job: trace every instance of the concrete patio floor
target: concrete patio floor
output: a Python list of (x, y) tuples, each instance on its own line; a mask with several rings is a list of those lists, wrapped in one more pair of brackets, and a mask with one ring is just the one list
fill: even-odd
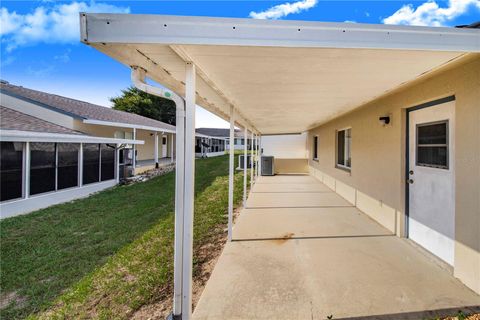
[(445, 313), (455, 314), (459, 309), (476, 310), (480, 312), (480, 297), (452, 276), (450, 271), (428, 254), (412, 245), (409, 240), (398, 238), (354, 207), (311, 176), (276, 176), (259, 178), (247, 202), (247, 209), (243, 209), (235, 225), (233, 232), (234, 241), (227, 243), (194, 312), (194, 319), (327, 319), (330, 315), (335, 319), (348, 319), (362, 317), (366, 319), (422, 319)]

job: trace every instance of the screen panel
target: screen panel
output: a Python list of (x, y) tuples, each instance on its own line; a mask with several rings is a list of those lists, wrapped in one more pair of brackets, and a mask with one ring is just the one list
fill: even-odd
[(114, 179), (115, 175), (115, 147), (111, 145), (105, 144), (101, 144), (101, 181), (104, 181)]
[(55, 168), (56, 164), (55, 143), (33, 142), (30, 145), (30, 194), (33, 195), (46, 192), (55, 191)]
[(98, 182), (100, 181), (99, 163), (100, 161), (100, 151), (99, 144), (83, 144), (83, 184), (88, 184)]
[(1, 142), (0, 149), (0, 189), (0, 201), (22, 198), (23, 165), (23, 149), (24, 143), (18, 142)]
[(69, 143), (57, 143), (58, 153), (58, 178), (57, 189), (63, 189), (78, 186), (78, 162), (79, 144)]

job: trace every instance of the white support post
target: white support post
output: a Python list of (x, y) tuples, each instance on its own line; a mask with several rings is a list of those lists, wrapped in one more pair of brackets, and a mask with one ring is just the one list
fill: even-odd
[(170, 160), (172, 164), (174, 161), (174, 136), (172, 133), (170, 136), (171, 143), (170, 144)]
[[(132, 159), (133, 175), (135, 175), (136, 163), (136, 144), (133, 144), (132, 155)], [(133, 140), (136, 140), (136, 128), (133, 128)]]
[(234, 149), (233, 145), (235, 128), (234, 126), (235, 120), (235, 113), (232, 105), (230, 108), (230, 122), (229, 143), (230, 141), (229, 148), (229, 179), (228, 202), (228, 241), (232, 241), (232, 235), (233, 213), (233, 204), (234, 182)]
[(115, 178), (116, 182), (119, 183), (120, 181), (120, 164), (119, 166), (120, 160), (120, 144), (116, 144), (115, 155), (115, 169), (116, 167)]
[(259, 139), (258, 154), (259, 160), (258, 158), (259, 164), (259, 171), (258, 173), (260, 177), (262, 174), (262, 163), (261, 159), (262, 155), (262, 137), (260, 134)]
[(244, 134), (244, 170), (243, 196), (243, 205), (244, 209), (246, 207), (247, 193), (247, 155), (248, 135), (248, 130), (246, 126), (245, 125)]
[(192, 279), (193, 257), (193, 232), (194, 198), (195, 152), (195, 111), (196, 93), (195, 82), (196, 78), (195, 67), (191, 62), (186, 62), (185, 104), (186, 108), (185, 131), (185, 181), (184, 204), (184, 221), (183, 244), (183, 288), (182, 311), (182, 320), (190, 320), (192, 313)]
[(256, 142), (256, 174), (257, 178), (259, 175), (259, 169), (260, 157), (259, 150), (260, 138), (258, 134), (257, 133)]
[(254, 172), (254, 167), (253, 163), (254, 159), (254, 133), (252, 130), (251, 135), (250, 160), (250, 192), (252, 191), (254, 179), (253, 170)]
[(25, 147), (25, 181), (24, 198), (27, 199), (30, 197), (30, 169), (31, 163), (30, 158), (31, 160), (30, 147), (30, 142), (26, 142)]
[(58, 143), (56, 143), (54, 144), (55, 156), (55, 191), (58, 191), (58, 161), (59, 157), (58, 152)]
[(78, 183), (79, 187), (82, 187), (83, 185), (83, 143), (80, 143), (79, 149), (78, 160), (78, 169), (79, 167), (78, 174)]
[(158, 151), (159, 153), (158, 147), (159, 141), (158, 132), (154, 132), (154, 160), (155, 168), (157, 168), (159, 167), (158, 158)]
[(175, 174), (175, 226), (174, 243), (175, 247), (174, 256), (174, 290), (173, 317), (181, 317), (182, 313), (182, 305), (183, 297), (182, 293), (183, 287), (183, 239), (184, 217), (184, 192), (185, 145), (185, 117), (184, 102), (183, 104), (183, 108), (179, 109), (177, 105), (176, 116), (176, 145)]

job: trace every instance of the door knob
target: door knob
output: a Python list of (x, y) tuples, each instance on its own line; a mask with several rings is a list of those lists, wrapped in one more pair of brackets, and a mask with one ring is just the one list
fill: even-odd
[(412, 171), (411, 169), (409, 172), (410, 175), (413, 175), (414, 173), (413, 169)]
[(413, 184), (414, 182), (414, 180), (413, 179), (409, 179), (408, 182), (409, 184)]

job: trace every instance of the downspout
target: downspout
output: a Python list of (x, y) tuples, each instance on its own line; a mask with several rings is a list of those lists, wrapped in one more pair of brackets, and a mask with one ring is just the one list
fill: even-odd
[(176, 107), (176, 164), (175, 168), (176, 172), (175, 205), (175, 236), (174, 267), (174, 289), (173, 312), (173, 319), (180, 319), (182, 312), (182, 295), (183, 245), (184, 204), (183, 200), (184, 196), (184, 177), (185, 155), (185, 101), (182, 97), (170, 90), (149, 85), (145, 82), (146, 70), (136, 66), (132, 66), (131, 81), (136, 88), (144, 92), (170, 100), (174, 102)]

